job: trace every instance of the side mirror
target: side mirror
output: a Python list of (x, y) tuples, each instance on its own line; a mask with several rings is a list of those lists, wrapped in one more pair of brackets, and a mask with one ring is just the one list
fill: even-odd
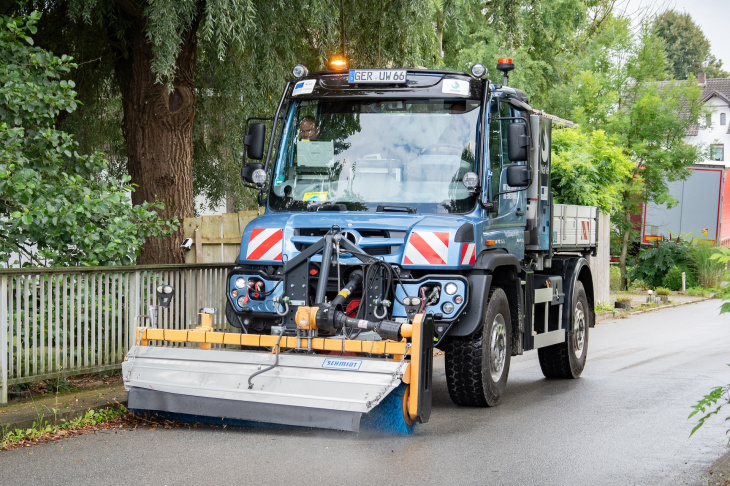
[(515, 162), (526, 161), (528, 156), (528, 150), (530, 143), (530, 138), (527, 132), (527, 123), (510, 123), (508, 126), (508, 157), (511, 162)]
[(530, 185), (531, 181), (530, 167), (526, 165), (510, 165), (506, 167), (506, 178), (507, 184), (511, 187), (526, 187)]
[(247, 157), (256, 160), (260, 160), (263, 158), (265, 135), (266, 127), (264, 123), (252, 123), (249, 127), (247, 133), (244, 138), (244, 146), (246, 147)]

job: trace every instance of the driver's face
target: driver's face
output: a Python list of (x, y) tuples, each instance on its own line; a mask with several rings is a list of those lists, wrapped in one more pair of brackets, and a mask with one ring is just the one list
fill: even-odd
[(307, 140), (315, 140), (318, 135), (314, 122), (307, 120), (303, 120), (300, 125), (300, 139)]

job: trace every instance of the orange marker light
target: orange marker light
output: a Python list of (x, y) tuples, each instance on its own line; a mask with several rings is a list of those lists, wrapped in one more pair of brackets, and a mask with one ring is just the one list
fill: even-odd
[(496, 244), (496, 241), (494, 240), (486, 240), (486, 246), (492, 246)]
[(498, 64), (511, 64), (513, 63), (513, 59), (511, 58), (501, 58), (499, 59), (498, 60)]
[(330, 65), (334, 70), (338, 70), (338, 71), (347, 69), (347, 63), (344, 59), (340, 58), (334, 58), (331, 62), (330, 60)]

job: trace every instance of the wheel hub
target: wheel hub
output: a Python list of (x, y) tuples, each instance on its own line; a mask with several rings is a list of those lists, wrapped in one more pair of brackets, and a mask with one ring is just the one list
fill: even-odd
[(579, 301), (575, 307), (573, 329), (573, 351), (577, 359), (581, 357), (585, 343), (585, 313), (582, 302)]
[(492, 326), (490, 344), (490, 374), (493, 381), (495, 382), (499, 381), (503, 373), (505, 365), (507, 348), (506, 328), (504, 318), (501, 314), (497, 314), (494, 319)]

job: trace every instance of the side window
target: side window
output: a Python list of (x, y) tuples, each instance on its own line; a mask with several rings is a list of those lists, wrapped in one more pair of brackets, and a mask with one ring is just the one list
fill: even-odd
[(500, 191), (500, 185), (501, 173), (504, 165), (509, 163), (507, 156), (508, 138), (507, 126), (510, 120), (496, 120), (497, 117), (511, 117), (510, 108), (507, 103), (499, 103), (498, 99), (494, 98), (491, 103), (490, 110), (490, 119), (492, 119), (489, 126), (489, 143), (490, 169), (492, 173), (490, 184), (490, 198), (492, 198)]

